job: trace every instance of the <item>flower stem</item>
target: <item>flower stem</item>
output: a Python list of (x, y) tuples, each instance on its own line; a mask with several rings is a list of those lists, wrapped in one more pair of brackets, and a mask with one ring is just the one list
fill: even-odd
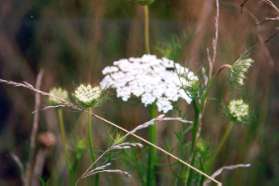
[(219, 154), (224, 146), (233, 128), (233, 124), (230, 123), (227, 127), (225, 132), (221, 139), (221, 140), (212, 156), (209, 160), (206, 166), (208, 167), (206, 168), (208, 172), (211, 172), (214, 167), (213, 168), (216, 159)]
[[(148, 150), (148, 159), (147, 176), (147, 186), (155, 186), (156, 184), (156, 172), (157, 156), (156, 149), (149, 147)], [(156, 125), (153, 125), (149, 127), (148, 132), (149, 137), (149, 141), (154, 144), (157, 144), (157, 130)], [(149, 113), (152, 118), (156, 117), (156, 108), (153, 104), (149, 111)]]
[[(93, 135), (93, 130), (92, 113), (92, 108), (88, 108), (88, 135), (89, 149), (91, 161), (94, 162), (96, 157), (95, 158), (94, 145), (93, 140), (94, 142)], [(99, 177), (97, 174), (95, 177), (94, 183), (96, 183), (93, 185), (98, 186), (99, 184)]]
[(231, 122), (227, 127), (225, 132), (224, 135), (223, 135), (221, 140), (219, 144), (218, 145), (213, 157), (214, 157), (214, 161), (222, 149), (228, 139), (229, 136), (233, 128), (233, 124)]
[[(155, 171), (156, 173), (156, 168), (157, 160), (156, 149), (152, 148), (148, 148), (148, 156), (147, 175), (147, 181), (146, 179), (147, 186), (155, 186), (156, 184), (156, 176)], [(148, 54), (150, 54), (150, 30), (149, 11), (149, 7), (148, 5), (144, 5), (144, 34), (145, 52)], [(148, 132), (149, 137), (149, 141), (154, 144), (157, 144), (157, 132), (156, 125), (153, 125), (149, 127)], [(149, 111), (149, 115), (153, 118), (156, 117), (156, 109), (154, 105), (152, 105)]]
[(150, 32), (149, 34), (150, 30), (150, 26), (149, 23), (150, 25), (149, 16), (149, 7), (150, 6), (146, 5), (144, 7), (144, 34), (145, 48), (145, 52), (149, 54), (150, 54)]
[(67, 171), (69, 178), (70, 185), (73, 185), (74, 178), (74, 174), (71, 169), (71, 164), (69, 158), (70, 158), (67, 149), (67, 144), (68, 146), (65, 130), (64, 119), (63, 115), (63, 111), (62, 109), (58, 109), (58, 120), (60, 133), (62, 146), (63, 146), (64, 157), (66, 165)]
[(67, 142), (65, 133), (64, 120), (63, 116), (63, 112), (60, 108), (58, 111), (58, 113), (59, 125), (61, 137), (61, 141), (63, 146), (65, 159), (67, 162), (68, 157), (67, 150)]
[[(202, 115), (201, 109), (199, 107), (196, 101), (197, 100), (193, 100), (194, 114), (194, 118), (192, 131), (192, 135), (191, 152), (192, 153), (191, 160), (191, 165), (193, 165), (194, 166), (196, 158), (196, 143), (198, 140), (199, 135), (198, 134), (201, 121)], [(186, 185), (191, 185), (192, 180), (192, 176), (193, 172), (190, 168), (188, 172), (187, 171), (186, 181)]]

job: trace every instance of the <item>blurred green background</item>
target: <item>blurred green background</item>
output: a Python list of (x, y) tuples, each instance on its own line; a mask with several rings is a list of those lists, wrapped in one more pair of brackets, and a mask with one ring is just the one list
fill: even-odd
[[(81, 83), (86, 82), (96, 85), (102, 78), (101, 72), (102, 68), (121, 58), (133, 56), (141, 56), (144, 50), (143, 35), (143, 9), (132, 0), (0, 0), (0, 77), (4, 79), (29, 82), (33, 84), (40, 69), (45, 71), (42, 88), (47, 91), (54, 86), (61, 86), (71, 90)], [(251, 57), (256, 61), (247, 79), (247, 86), (236, 94), (243, 96), (251, 105), (254, 114), (253, 121), (249, 126), (239, 127), (234, 130), (226, 149), (219, 158), (217, 168), (225, 164), (244, 163), (251, 163), (252, 167), (227, 173), (223, 177), (224, 185), (279, 186), (279, 87), (279, 70), (278, 66), (279, 52), (278, 21), (262, 21), (267, 17), (277, 17), (276, 12), (269, 6), (258, 0), (249, 0), (242, 11), (240, 5), (243, 0), (222, 0), (220, 7), (221, 11), (220, 24), (220, 37), (217, 55), (217, 65), (225, 63), (231, 63), (248, 48), (253, 47), (251, 51)], [(151, 52), (160, 56), (162, 51), (167, 53), (169, 47), (175, 48), (175, 52), (170, 54), (172, 58), (188, 66), (195, 72), (201, 71), (201, 66), (207, 66), (206, 48), (211, 47), (211, 41), (214, 34), (214, 22), (215, 8), (213, 0), (158, 0), (150, 7), (151, 25)], [(27, 90), (10, 88), (0, 85), (0, 185), (20, 185), (17, 167), (9, 156), (9, 152), (14, 152), (24, 160), (26, 159), (33, 116), (32, 112), (34, 103), (33, 93)], [(136, 100), (123, 103), (116, 99), (111, 99), (96, 112), (117, 123), (122, 123), (125, 128), (131, 129), (136, 125), (148, 120), (147, 110)], [(223, 78), (220, 78), (211, 96), (213, 100), (207, 109), (203, 134), (209, 142), (216, 143), (224, 130), (226, 122), (222, 114), (221, 100), (231, 94)], [(40, 131), (48, 130), (57, 133), (57, 121), (53, 111), (41, 112)], [(110, 132), (96, 121), (96, 143), (100, 146), (105, 145)], [(70, 111), (65, 113), (70, 128), (79, 124), (77, 119), (79, 115)], [(171, 126), (160, 128), (160, 137), (173, 136)], [(44, 174), (49, 174), (47, 167), (52, 165), (51, 156)], [(272, 1), (278, 5), (279, 1)]]

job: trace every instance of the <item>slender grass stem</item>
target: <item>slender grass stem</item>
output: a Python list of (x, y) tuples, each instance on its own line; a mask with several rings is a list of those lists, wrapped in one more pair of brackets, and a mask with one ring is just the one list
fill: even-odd
[(67, 141), (66, 137), (64, 124), (63, 111), (62, 109), (58, 109), (57, 113), (58, 111), (59, 126), (61, 138), (61, 140), (63, 147), (65, 159), (66, 162), (68, 158), (67, 147)]
[[(193, 165), (195, 164), (196, 156), (196, 143), (198, 139), (199, 135), (198, 135), (200, 123), (201, 123), (202, 113), (201, 115), (201, 110), (198, 105), (196, 101), (197, 100), (193, 100), (194, 114), (195, 114), (193, 123), (192, 134), (191, 151), (192, 155), (191, 156), (191, 165)], [(192, 180), (192, 176), (193, 172), (192, 169), (189, 169), (188, 173), (187, 171), (186, 181), (186, 185), (191, 185)]]
[[(92, 118), (89, 114), (88, 117), (88, 141), (89, 147), (90, 157), (92, 161), (95, 161), (94, 147), (93, 144), (93, 128), (92, 124), (93, 126)], [(91, 113), (92, 112), (92, 108), (89, 108), (88, 111), (88, 113)]]
[[(156, 149), (150, 147), (149, 149), (148, 147), (148, 153), (147, 178), (146, 182), (147, 186), (155, 186), (156, 184), (156, 168), (157, 160)], [(150, 6), (146, 5), (144, 7), (144, 34), (145, 52), (149, 54), (150, 54), (150, 24), (149, 11), (149, 7)], [(148, 131), (149, 141), (154, 144), (157, 144), (157, 132), (156, 125), (153, 125), (149, 127)], [(154, 118), (155, 116), (156, 118), (156, 109), (154, 105), (150, 108), (149, 113), (150, 117)]]
[(66, 135), (65, 130), (64, 120), (63, 111), (62, 109), (58, 109), (57, 113), (58, 115), (58, 120), (60, 133), (62, 145), (63, 147), (64, 158), (65, 160), (67, 171), (69, 179), (70, 185), (73, 185), (75, 178), (75, 174), (71, 168), (70, 156), (68, 152), (67, 147), (68, 144)]
[[(91, 161), (94, 162), (96, 157), (95, 156), (94, 148), (93, 129), (93, 125), (91, 113), (92, 113), (92, 108), (88, 108), (88, 137), (89, 149)], [(97, 175), (95, 176), (94, 185), (97, 186), (99, 185), (99, 175)]]
[(217, 157), (222, 150), (233, 128), (233, 124), (231, 122), (227, 127), (225, 132), (221, 139), (221, 140), (212, 156), (208, 162), (207, 165), (207, 171), (210, 172), (211, 172), (214, 167), (213, 167)]
[[(156, 149), (149, 147), (148, 150), (148, 160), (147, 177), (147, 184), (148, 186), (152, 186), (156, 185), (156, 172), (157, 156)], [(148, 132), (149, 137), (149, 141), (154, 144), (157, 144), (157, 130), (156, 125), (153, 125), (149, 127)], [(156, 117), (156, 108), (153, 104), (149, 111), (149, 115), (153, 118)]]
[(149, 7), (150, 6), (146, 5), (144, 7), (144, 34), (145, 48), (145, 52), (149, 54), (150, 52), (150, 27), (149, 12)]
[(214, 154), (214, 161), (218, 155), (221, 151), (225, 144), (228, 139), (229, 136), (232, 130), (234, 125), (231, 123), (227, 126), (227, 127), (225, 132), (221, 139), (220, 143), (218, 145), (216, 150)]

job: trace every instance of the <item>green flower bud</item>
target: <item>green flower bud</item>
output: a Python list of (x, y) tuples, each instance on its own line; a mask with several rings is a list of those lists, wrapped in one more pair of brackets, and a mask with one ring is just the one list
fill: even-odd
[(245, 103), (242, 99), (237, 99), (239, 100), (234, 100), (230, 101), (230, 102), (228, 106), (228, 110), (230, 118), (235, 122), (244, 123), (246, 121), (247, 121), (249, 114), (249, 105)]
[(94, 106), (97, 102), (100, 97), (101, 97), (102, 91), (99, 86), (93, 87), (90, 85), (84, 85), (82, 84), (75, 90), (74, 95), (74, 96), (78, 102), (82, 104), (83, 106), (88, 107)]
[(59, 87), (60, 88), (52, 88), (49, 93), (50, 94), (49, 101), (50, 103), (55, 104), (60, 104), (64, 103), (64, 102), (69, 100), (68, 92), (65, 90)]

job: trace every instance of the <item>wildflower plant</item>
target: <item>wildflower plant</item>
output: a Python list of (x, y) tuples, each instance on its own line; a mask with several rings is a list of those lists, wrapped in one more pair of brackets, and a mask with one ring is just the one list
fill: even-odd
[(102, 89), (107, 89), (111, 88), (116, 90), (117, 97), (121, 98), (123, 101), (127, 101), (132, 96), (138, 97), (145, 106), (155, 104), (159, 112), (167, 113), (169, 111), (173, 109), (172, 103), (181, 99), (185, 101), (189, 104), (191, 103), (192, 99), (189, 92), (185, 91), (185, 87), (189, 87), (196, 81), (198, 81), (198, 77), (188, 69), (173, 61), (166, 58), (159, 58), (154, 55), (150, 55), (146, 54), (141, 57), (137, 58), (120, 59), (120, 60), (114, 62), (112, 66), (105, 67), (102, 72), (105, 76), (101, 82), (100, 85)]
[(54, 87), (56, 88), (52, 88), (49, 93), (51, 96), (49, 98), (49, 102), (52, 104), (57, 104), (57, 105), (61, 104), (65, 101), (68, 101), (69, 99), (69, 95), (67, 91), (68, 90), (65, 90), (60, 87)]
[[(93, 127), (92, 114), (93, 108), (97, 106), (100, 102), (102, 95), (102, 91), (100, 87), (98, 86), (93, 87), (89, 84), (80, 84), (75, 90), (73, 95), (77, 102), (82, 106), (86, 108), (85, 112), (87, 113), (88, 121), (87, 130), (87, 134), (89, 150), (89, 155), (92, 162), (94, 162), (96, 157), (95, 149), (94, 146), (93, 131)], [(95, 185), (99, 185), (99, 179), (98, 174), (95, 178), (95, 182), (94, 180)]]
[(89, 84), (86, 85), (82, 84), (79, 87), (78, 86), (74, 92), (74, 96), (77, 101), (83, 106), (86, 107), (90, 107), (94, 106), (99, 102), (97, 101), (101, 98), (102, 92), (101, 88), (98, 86), (93, 87)]
[(249, 105), (246, 103), (241, 99), (236, 99), (238, 100), (232, 100), (228, 105), (228, 109), (227, 107), (229, 117), (233, 122), (244, 123), (247, 121), (249, 114)]
[[(86, 112), (88, 118), (87, 139), (79, 139), (72, 151), (75, 155), (73, 163), (67, 163), (71, 165), (70, 169), (76, 169), (78, 161), (82, 159), (87, 149), (92, 163), (81, 177), (82, 179), (92, 175), (96, 176), (95, 178), (94, 185), (99, 185), (98, 173), (103, 172), (129, 174), (119, 169), (107, 169), (111, 164), (102, 159), (111, 151), (130, 149), (136, 147), (142, 148), (144, 146), (140, 143), (135, 143), (125, 142), (125, 139), (131, 135), (151, 146), (147, 152), (147, 163), (143, 163), (137, 159), (137, 155), (132, 154), (132, 163), (138, 164), (136, 169), (140, 169), (140, 176), (144, 185), (151, 186), (157, 185), (158, 176), (156, 172), (161, 168), (159, 165), (161, 161), (156, 150), (163, 152), (183, 164), (183, 167), (178, 169), (175, 179), (177, 185), (203, 185), (203, 177), (212, 178), (202, 171), (206, 171), (210, 172), (219, 153), (226, 142), (233, 127), (232, 122), (243, 123), (247, 121), (249, 114), (249, 105), (240, 99), (230, 101), (226, 108), (229, 118), (231, 122), (226, 127), (223, 137), (219, 140), (216, 148), (211, 151), (209, 145), (201, 136), (202, 125), (205, 120), (204, 115), (209, 98), (209, 92), (215, 81), (219, 71), (228, 67), (229, 79), (232, 85), (243, 86), (246, 74), (254, 61), (246, 56), (239, 58), (233, 65), (227, 64), (220, 67), (217, 73), (213, 72), (215, 68), (216, 54), (218, 35), (218, 23), (215, 24), (216, 32), (213, 42), (213, 52), (211, 57), (208, 49), (208, 69), (202, 67), (204, 77), (200, 78), (188, 68), (181, 65), (168, 58), (176, 58), (182, 51), (183, 47), (181, 43), (175, 43), (178, 41), (172, 41), (170, 48), (164, 46), (163, 50), (159, 50), (164, 57), (160, 58), (155, 55), (150, 55), (149, 30), (149, 6), (156, 0), (134, 0), (144, 7), (144, 17), (145, 21), (144, 26), (145, 54), (140, 57), (132, 57), (115, 61), (112, 65), (104, 68), (102, 72), (104, 76), (99, 85), (94, 87), (89, 84), (82, 84), (77, 87), (72, 94), (75, 102), (72, 104), (78, 103), (77, 110)], [(168, 113), (170, 111), (174, 110), (174, 104), (179, 101), (182, 100), (192, 107), (193, 119), (187, 126), (182, 126), (177, 133), (179, 158), (166, 151), (162, 148), (157, 146), (157, 138), (156, 121), (160, 121), (164, 116), (158, 119), (153, 119), (149, 122), (139, 126), (133, 130), (129, 131), (91, 112), (98, 105), (103, 97), (103, 92), (109, 89), (116, 90), (116, 96), (125, 102), (134, 97), (138, 98), (145, 107), (149, 107), (150, 117), (155, 118), (157, 114), (155, 107), (156, 106), (158, 112)], [(98, 157), (94, 145), (92, 116), (125, 132), (127, 134), (123, 136), (118, 134), (113, 138), (111, 146)], [(61, 88), (53, 88), (49, 93), (50, 96), (49, 101), (55, 105), (62, 104), (64, 100), (70, 101), (68, 92)], [(58, 117), (62, 142), (64, 146), (65, 156), (66, 161), (69, 159), (67, 149), (67, 141), (63, 117), (61, 109), (58, 109)], [(136, 131), (144, 128), (148, 128), (148, 140), (136, 135)], [(216, 1), (217, 5), (216, 23), (219, 19), (219, 1)], [(27, 88), (34, 90), (30, 85), (26, 84)], [(109, 160), (115, 159), (110, 153)], [(218, 180), (210, 179), (219, 185)], [(100, 166), (100, 160), (103, 160)]]

